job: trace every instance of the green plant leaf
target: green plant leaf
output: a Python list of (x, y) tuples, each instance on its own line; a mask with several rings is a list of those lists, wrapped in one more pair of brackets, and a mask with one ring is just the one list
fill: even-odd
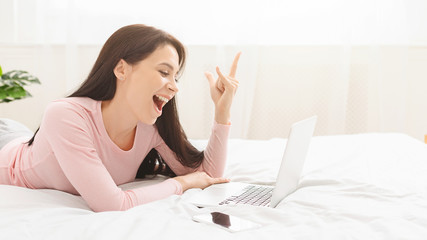
[(4, 90), (5, 86), (1, 86), (0, 89), (0, 100), (3, 99), (7, 98), (8, 95), (5, 89)]
[(10, 96), (16, 99), (18, 99), (26, 96), (26, 93), (23, 87), (19, 86), (17, 86), (10, 89)]
[(0, 65), (0, 78), (2, 75), (2, 69)]
[(3, 102), (11, 102), (11, 101), (20, 99), (25, 98), (31, 96), (23, 87), (19, 86), (15, 86), (3, 85), (4, 86), (0, 86), (0, 103)]
[(23, 87), (30, 84), (41, 84), (38, 78), (30, 74), (26, 71), (20, 70), (13, 70), (8, 72), (7, 72), (0, 76), (0, 103), (5, 102), (9, 102), (20, 99), (33, 96)]
[(26, 97), (32, 97), (32, 94), (30, 92), (26, 91)]

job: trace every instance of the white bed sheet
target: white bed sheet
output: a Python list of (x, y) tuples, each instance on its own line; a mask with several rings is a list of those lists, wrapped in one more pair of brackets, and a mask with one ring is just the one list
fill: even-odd
[[(427, 239), (427, 146), (419, 141), (404, 134), (391, 133), (367, 134), (332, 136), (321, 136), (313, 138), (298, 190), (285, 199), (274, 209), (262, 207), (242, 206), (227, 206), (199, 209), (186, 201), (190, 196), (200, 190), (196, 189), (189, 190), (181, 196), (172, 196), (166, 199), (136, 207), (124, 212), (113, 212), (93, 213), (80, 197), (54, 190), (33, 190), (11, 186), (0, 185), (0, 239), (198, 239), (381, 239)], [(274, 184), (286, 139), (258, 140), (231, 139), (229, 143), (228, 163), (225, 176), (240, 181), (263, 184)], [(191, 221), (193, 215), (214, 210), (219, 211), (250, 219), (263, 225), (260, 229), (233, 233), (215, 227)], [(156, 183), (165, 180), (160, 176), (153, 179), (129, 183), (121, 187), (125, 189)], [(203, 148), (206, 144), (206, 140), (192, 141), (198, 147)]]

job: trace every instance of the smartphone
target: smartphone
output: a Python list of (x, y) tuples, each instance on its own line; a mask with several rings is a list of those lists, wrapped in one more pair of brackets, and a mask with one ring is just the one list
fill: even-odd
[(211, 213), (207, 213), (193, 216), (193, 220), (197, 222), (205, 223), (218, 226), (222, 228), (231, 232), (236, 232), (253, 229), (261, 227), (261, 225), (252, 221), (248, 220), (238, 217), (219, 212), (209, 212)]

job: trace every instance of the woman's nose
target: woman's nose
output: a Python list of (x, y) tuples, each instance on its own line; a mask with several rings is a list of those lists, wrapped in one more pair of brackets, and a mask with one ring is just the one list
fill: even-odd
[(174, 83), (170, 82), (168, 84), (168, 89), (175, 93), (177, 93), (179, 90), (177, 86), (175, 81), (172, 82)]

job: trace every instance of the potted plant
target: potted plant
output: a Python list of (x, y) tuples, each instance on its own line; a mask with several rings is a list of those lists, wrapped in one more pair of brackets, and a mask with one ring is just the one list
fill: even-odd
[(33, 96), (23, 87), (31, 84), (41, 84), (38, 78), (30, 74), (26, 71), (18, 70), (14, 70), (7, 72), (3, 74), (1, 66), (0, 67), (0, 103), (9, 102), (20, 99)]

